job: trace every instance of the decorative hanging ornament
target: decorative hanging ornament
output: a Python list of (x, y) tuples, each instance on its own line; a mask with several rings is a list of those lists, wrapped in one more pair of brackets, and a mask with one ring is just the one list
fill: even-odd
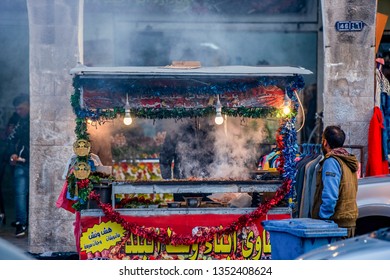
[(74, 152), (77, 156), (86, 156), (89, 154), (91, 146), (90, 142), (84, 139), (79, 139), (73, 144), (73, 148)]
[(86, 162), (78, 162), (75, 167), (74, 170), (74, 174), (76, 178), (81, 180), (84, 179), (88, 178), (90, 174), (91, 170), (91, 169), (88, 163)]

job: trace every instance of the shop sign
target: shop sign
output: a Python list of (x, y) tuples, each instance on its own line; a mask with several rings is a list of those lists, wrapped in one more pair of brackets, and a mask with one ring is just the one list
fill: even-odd
[[(266, 259), (270, 258), (271, 252), (271, 246), (268, 232), (263, 229), (261, 222), (265, 217), (256, 221), (253, 225), (238, 229), (230, 234), (215, 236), (214, 239), (202, 244), (180, 245), (161, 244), (152, 240), (147, 240), (139, 236), (126, 232), (122, 226), (116, 222), (104, 221), (106, 218), (99, 218), (85, 216), (81, 218), (81, 225), (82, 231), (80, 239), (80, 259), (94, 259), (98, 258), (128, 260), (152, 260), (157, 259), (180, 260), (219, 259), (242, 259), (253, 260)], [(168, 232), (175, 230), (181, 232), (189, 230), (193, 232), (200, 228), (207, 229), (207, 226), (204, 224), (205, 216), (201, 215), (180, 215), (168, 216), (167, 215), (150, 217), (124, 216), (123, 219), (140, 224), (143, 222), (158, 227), (162, 225), (161, 220), (168, 225)], [(267, 219), (276, 220), (290, 218), (290, 214), (274, 214), (267, 215)], [(235, 215), (221, 215), (218, 219), (225, 224), (240, 216)]]
[(81, 250), (87, 253), (92, 253), (104, 251), (106, 249), (117, 244), (123, 236), (125, 231), (121, 225), (115, 222), (107, 221), (109, 222), (104, 222), (96, 224), (92, 227), (88, 228), (86, 232), (83, 233), (81, 237), (80, 244), (82, 244)]
[(351, 32), (362, 31), (365, 25), (366, 24), (362, 21), (358, 20), (359, 21), (337, 21), (335, 25), (336, 30), (340, 32)]

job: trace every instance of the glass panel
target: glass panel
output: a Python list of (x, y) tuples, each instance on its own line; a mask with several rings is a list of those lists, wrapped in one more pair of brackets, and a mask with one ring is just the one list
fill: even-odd
[(90, 124), (88, 129), (91, 139), (91, 152), (97, 154), (104, 165), (113, 165), (113, 174), (117, 180), (151, 180), (191, 178), (234, 178), (249, 179), (251, 173), (257, 169), (257, 162), (262, 153), (268, 152), (271, 144), (275, 143), (274, 137), (278, 124), (277, 120), (264, 120), (236, 118), (230, 117), (224, 119), (224, 124), (217, 126), (214, 122), (214, 118), (206, 118), (171, 120), (155, 120), (133, 119), (133, 123), (129, 126), (124, 125), (121, 118), (96, 126)]
[(312, 21), (317, 21), (317, 0), (243, 0), (239, 1), (235, 0), (210, 0), (206, 1), (202, 0), (85, 0), (86, 11), (97, 13), (110, 11), (121, 14), (125, 14), (132, 20), (171, 21), (200, 21), (227, 22), (232, 20), (236, 21), (253, 22), (271, 22)]

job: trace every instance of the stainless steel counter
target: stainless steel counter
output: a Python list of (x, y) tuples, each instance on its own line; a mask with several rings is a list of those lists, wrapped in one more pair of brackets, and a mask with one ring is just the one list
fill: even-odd
[[(256, 208), (230, 208), (226, 207), (206, 208), (188, 208), (184, 207), (180, 208), (167, 208), (138, 208), (120, 209), (116, 209), (121, 215), (130, 216), (158, 216), (181, 215), (185, 215), (214, 214), (219, 215), (234, 214), (238, 215), (247, 214), (253, 212)], [(101, 217), (105, 216), (102, 210), (98, 209), (88, 209), (86, 210), (81, 210), (81, 216)], [(270, 210), (267, 214), (291, 214), (291, 209), (287, 207), (275, 207)]]

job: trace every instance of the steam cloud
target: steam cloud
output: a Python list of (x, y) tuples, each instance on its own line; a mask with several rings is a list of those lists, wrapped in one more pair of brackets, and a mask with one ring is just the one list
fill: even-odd
[(236, 118), (228, 118), (224, 125), (218, 126), (211, 124), (207, 124), (205, 128), (201, 128), (193, 135), (184, 135), (185, 131), (180, 132), (176, 138), (179, 142), (177, 145), (177, 151), (180, 155), (180, 167), (185, 177), (221, 178), (250, 179), (250, 170), (255, 170), (258, 156), (260, 152), (259, 147), (267, 136), (267, 134), (264, 129), (264, 122), (261, 120), (250, 120), (243, 122)]
[[(90, 126), (88, 130), (90, 134), (93, 147), (92, 151), (100, 156), (105, 165), (110, 165), (113, 158), (110, 152), (113, 147), (127, 147), (134, 146), (134, 141), (138, 142), (146, 137), (154, 137), (161, 149), (168, 149), (172, 153), (176, 153), (179, 160), (174, 164), (178, 164), (180, 171), (180, 178), (184, 179), (190, 177), (216, 179), (240, 179), (244, 180), (250, 178), (250, 171), (255, 170), (257, 161), (262, 152), (260, 144), (266, 142), (268, 134), (265, 128), (265, 120), (243, 119), (228, 117), (221, 126), (217, 126), (212, 119), (184, 119), (176, 121), (172, 120), (159, 120), (154, 122), (150, 120), (135, 120), (134, 127), (130, 128), (123, 125), (120, 120), (101, 125), (97, 128)], [(121, 154), (120, 161), (134, 160), (130, 154)], [(143, 138), (130, 137), (135, 134)], [(146, 147), (149, 142), (142, 141)], [(165, 136), (165, 141), (159, 138)]]
[[(259, 146), (263, 141), (266, 135), (261, 126), (256, 125), (251, 127), (248, 123), (243, 123), (233, 119), (228, 119), (226, 130), (220, 129), (216, 131), (215, 144), (215, 158), (213, 163), (210, 167), (210, 174), (217, 178), (234, 178), (249, 179), (250, 175), (249, 171), (254, 170), (259, 152)], [(252, 119), (249, 123), (257, 124)]]

